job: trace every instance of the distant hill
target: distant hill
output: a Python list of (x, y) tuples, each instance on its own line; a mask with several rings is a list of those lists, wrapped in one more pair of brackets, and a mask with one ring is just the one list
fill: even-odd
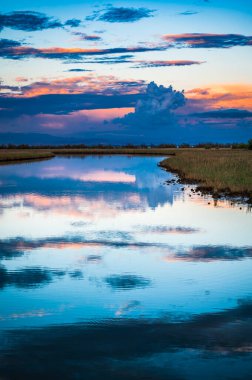
[(45, 134), (37, 133), (0, 133), (0, 145), (3, 144), (15, 144), (20, 145), (18, 144), (40, 145), (54, 145), (73, 144), (77, 144), (84, 143), (83, 140), (85, 139), (79, 139), (71, 137), (62, 137)]

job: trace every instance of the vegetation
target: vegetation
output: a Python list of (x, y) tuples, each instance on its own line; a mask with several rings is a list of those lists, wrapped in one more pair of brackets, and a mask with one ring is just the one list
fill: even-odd
[(183, 181), (188, 182), (200, 182), (199, 190), (211, 192), (216, 196), (221, 194), (230, 195), (244, 195), (251, 199), (252, 199), (252, 150), (240, 150), (222, 149), (208, 150), (188, 149), (186, 150), (177, 150), (176, 155), (162, 161), (160, 165), (168, 170), (178, 173)]
[(141, 147), (136, 147), (131, 147), (90, 147), (82, 149), (70, 148), (59, 148), (50, 150), (57, 155), (78, 155), (82, 154), (84, 155), (89, 154), (93, 154), (101, 155), (108, 154), (110, 155), (115, 154), (138, 155), (156, 155), (160, 156), (175, 155), (175, 149), (166, 148), (150, 147), (143, 148)]
[(3, 149), (1, 150), (0, 151), (0, 163), (3, 163), (17, 161), (33, 160), (40, 159), (44, 159), (54, 157), (54, 153), (50, 151), (41, 149), (32, 150), (32, 149), (27, 150), (23, 150), (19, 149), (20, 150), (12, 149), (13, 150), (7, 149)]
[(159, 164), (159, 165), (170, 171), (178, 173), (182, 181), (187, 182), (200, 182), (199, 190), (210, 192), (217, 196), (221, 194), (230, 195), (240, 195), (245, 196), (252, 201), (252, 139), (246, 144), (221, 145), (219, 144), (200, 144), (194, 147), (190, 147), (186, 144), (183, 144), (178, 148), (171, 144), (163, 144), (159, 146), (148, 146), (144, 145), (138, 146), (130, 145), (118, 147), (100, 145), (89, 147), (81, 144), (76, 146), (69, 145), (60, 147), (48, 146), (39, 147), (21, 146), (9, 146), (0, 148), (0, 162), (3, 163), (36, 159), (44, 159), (53, 157), (56, 155), (82, 155), (95, 154), (99, 155), (110, 154), (145, 155), (170, 156)]

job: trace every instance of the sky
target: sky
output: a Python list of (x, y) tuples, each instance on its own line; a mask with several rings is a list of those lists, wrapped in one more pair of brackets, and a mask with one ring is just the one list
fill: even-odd
[(0, 141), (16, 141), (15, 136), (29, 142), (33, 133), (56, 136), (58, 142), (105, 143), (123, 144), (130, 143), (234, 142), (245, 141), (252, 137), (252, 72), (251, 68), (252, 50), (252, 5), (250, 0), (238, 1), (231, 0), (131, 1), (108, 2), (52, 0), (48, 1), (10, 0), (0, 6)]

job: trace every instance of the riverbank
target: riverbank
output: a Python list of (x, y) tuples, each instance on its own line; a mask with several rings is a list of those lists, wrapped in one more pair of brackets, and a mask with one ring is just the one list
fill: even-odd
[(49, 150), (41, 149), (23, 149), (25, 150), (19, 149), (1, 149), (0, 152), (0, 162), (1, 164), (5, 164), (13, 162), (25, 161), (41, 159), (46, 159), (51, 158), (55, 156), (55, 154)]
[(171, 172), (178, 174), (181, 183), (194, 183), (198, 184), (197, 190), (202, 192), (211, 194), (216, 198), (223, 196), (228, 197), (241, 197), (252, 203), (252, 151), (248, 150), (232, 150), (228, 149), (218, 150), (203, 150), (191, 149), (189, 150), (178, 150), (175, 156), (167, 158), (160, 163), (160, 166)]
[(178, 174), (181, 182), (198, 184), (198, 190), (204, 193), (209, 193), (217, 198), (221, 196), (230, 197), (241, 197), (252, 203), (252, 151), (243, 149), (194, 149), (154, 148), (139, 148), (135, 147), (131, 148), (121, 148), (65, 148), (43, 149), (4, 149), (0, 150), (0, 163), (3, 164), (41, 159), (47, 159), (55, 156), (88, 155), (124, 154), (129, 155), (146, 155), (167, 156), (168, 158), (162, 161), (159, 165), (167, 170)]
[(120, 154), (131, 155), (148, 155), (167, 156), (171, 156), (175, 154), (175, 150), (166, 148), (125, 148), (68, 148), (36, 149), (0, 149), (0, 163), (4, 164), (16, 161), (16, 162), (20, 161), (40, 159), (47, 158), (51, 158), (55, 156), (59, 156), (64, 155), (64, 156), (79, 155), (116, 155)]

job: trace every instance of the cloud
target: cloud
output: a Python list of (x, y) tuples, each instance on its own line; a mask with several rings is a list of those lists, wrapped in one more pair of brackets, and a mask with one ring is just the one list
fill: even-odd
[(81, 23), (81, 20), (73, 18), (74, 19), (70, 19), (66, 21), (64, 25), (66, 26), (73, 27), (79, 27)]
[(86, 18), (87, 21), (102, 21), (112, 23), (116, 23), (135, 22), (145, 18), (153, 17), (154, 10), (151, 10), (147, 8), (138, 8), (128, 7), (130, 8), (122, 7), (117, 7), (109, 6), (105, 9), (103, 9), (96, 11), (94, 11), (93, 14), (87, 17)]
[(251, 111), (236, 109), (219, 109), (221, 110), (208, 111), (200, 113), (196, 113), (192, 115), (200, 118), (224, 118), (239, 119), (248, 118), (252, 118), (252, 113)]
[(77, 68), (73, 68), (66, 71), (71, 72), (91, 72), (94, 70), (85, 69)]
[(224, 109), (241, 109), (248, 110), (252, 111), (252, 88), (251, 84), (217, 84), (210, 87), (195, 88), (186, 92), (186, 95), (188, 99), (187, 106), (187, 111), (199, 113), (205, 111)]
[(78, 36), (79, 41), (80, 40), (89, 41), (101, 41), (102, 39), (103, 38), (97, 35), (88, 35), (84, 33), (80, 32), (73, 32), (72, 34), (76, 36)]
[(172, 86), (166, 88), (162, 85), (158, 86), (155, 82), (151, 82), (147, 87), (143, 98), (137, 101), (135, 107), (135, 112), (127, 114), (124, 118), (119, 119), (115, 119), (115, 122), (125, 124), (130, 127), (134, 127), (143, 128), (146, 132), (150, 129), (153, 135), (153, 130), (161, 126), (161, 130), (157, 130), (161, 133), (165, 130), (165, 126), (174, 124), (174, 120), (173, 111), (185, 105), (185, 98), (184, 93), (173, 89)]
[(132, 59), (133, 57), (134, 59), (134, 55), (129, 55), (125, 54), (127, 55), (123, 55), (112, 57), (114, 56), (108, 57), (107, 56), (103, 57), (95, 58), (92, 60), (86, 61), (88, 60), (83, 61), (86, 63), (110, 64), (130, 63), (133, 62)]
[[(84, 115), (77, 115), (72, 113), (83, 110), (111, 109), (135, 107), (134, 106), (140, 95), (134, 94), (126, 94), (121, 95), (117, 94), (105, 95), (90, 94), (50, 94), (30, 97), (28, 98), (7, 97), (7, 96), (1, 98), (1, 105), (0, 114), (2, 119), (1, 130), (7, 122), (7, 118), (10, 118), (10, 121), (22, 115), (30, 116), (39, 115), (40, 117), (40, 123), (45, 121), (42, 115), (47, 115), (47, 120), (53, 120), (55, 115), (60, 116), (72, 114), (72, 119), (68, 120), (67, 124), (69, 127), (76, 117), (76, 121), (79, 125), (85, 119)], [(26, 117), (25, 120), (20, 119), (20, 125), (17, 119), (14, 123), (21, 128), (21, 124), (28, 123), (31, 128), (35, 121)], [(62, 118), (61, 123), (64, 121)]]
[(17, 60), (27, 58), (38, 58), (53, 59), (72, 60), (81, 59), (86, 56), (92, 56), (113, 54), (132, 53), (154, 51), (160, 51), (165, 50), (165, 46), (146, 46), (120, 47), (103, 49), (95, 48), (63, 48), (59, 47), (47, 48), (35, 48), (23, 45), (17, 41), (2, 39), (0, 39), (0, 56), (1, 58)]
[(23, 83), (28, 82), (28, 78), (19, 76), (20, 77), (16, 77), (15, 80), (16, 82)]
[(59, 21), (42, 13), (30, 11), (14, 11), (6, 14), (0, 13), (0, 30), (7, 27), (8, 28), (30, 32), (34, 31), (38, 31), (46, 29), (62, 28), (62, 23)]
[(168, 61), (156, 60), (154, 61), (135, 61), (136, 65), (132, 67), (137, 68), (143, 68), (162, 67), (182, 66), (186, 66), (199, 65), (204, 63), (206, 63), (202, 61), (182, 60), (170, 60)]
[(194, 15), (200, 13), (196, 11), (185, 11), (183, 12), (178, 13), (178, 15), (189, 16)]
[[(146, 83), (142, 80), (122, 80), (112, 75), (105, 76), (92, 74), (85, 74), (87, 75), (76, 76), (68, 78), (62, 78), (51, 80), (44, 80), (21, 86), (19, 86), (19, 96), (28, 97), (32, 97), (49, 94), (80, 94), (113, 95), (117, 94), (117, 95), (138, 93), (144, 89)], [(0, 85), (0, 89), (10, 89), (11, 91), (12, 86), (3, 85)]]
[(0, 39), (0, 49), (2, 50), (11, 48), (21, 46), (21, 43), (18, 41), (7, 39)]
[(252, 46), (252, 36), (246, 36), (238, 34), (217, 34), (195, 33), (187, 33), (183, 34), (169, 34), (162, 36), (163, 40), (169, 44), (168, 47), (172, 47), (181, 48), (185, 47), (194, 48), (230, 48), (236, 46)]

